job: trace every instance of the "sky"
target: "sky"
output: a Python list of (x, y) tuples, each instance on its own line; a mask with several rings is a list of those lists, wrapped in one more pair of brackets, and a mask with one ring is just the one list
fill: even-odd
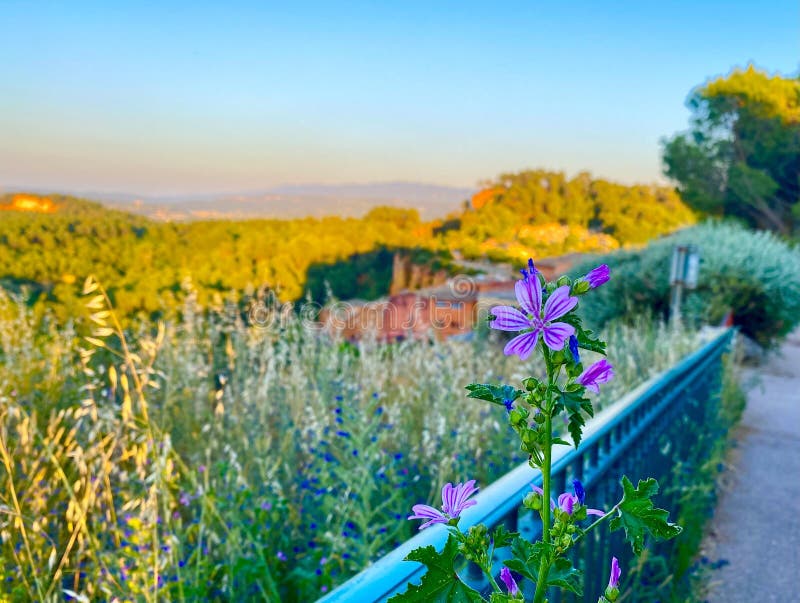
[(21, 2), (0, 0), (0, 186), (70, 191), (109, 191), (151, 195), (253, 191), (281, 184), (408, 181), (470, 187), (504, 172), (538, 167), (575, 173), (583, 169), (621, 183), (661, 181), (660, 139), (688, 126), (687, 96), (694, 86), (750, 62), (771, 72), (796, 75), (800, 64), (800, 4), (796, 0), (763, 2), (538, 2), (212, 2)]

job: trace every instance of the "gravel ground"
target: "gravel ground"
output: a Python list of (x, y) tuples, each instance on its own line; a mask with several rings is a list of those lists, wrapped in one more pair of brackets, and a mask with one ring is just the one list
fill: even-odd
[(748, 387), (748, 402), (740, 426), (734, 436), (736, 443), (717, 509), (703, 546), (704, 555), (718, 568), (710, 572), (708, 603), (800, 602), (800, 331), (796, 331), (784, 344), (779, 353), (768, 356), (762, 365), (745, 371), (743, 382)]

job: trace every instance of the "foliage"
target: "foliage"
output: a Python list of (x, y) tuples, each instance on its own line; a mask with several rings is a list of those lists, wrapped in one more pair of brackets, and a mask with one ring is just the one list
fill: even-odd
[(692, 223), (694, 219), (692, 213), (671, 189), (653, 186), (625, 186), (593, 178), (587, 173), (582, 173), (570, 180), (563, 173), (531, 170), (513, 174), (502, 174), (473, 198), (473, 208), (460, 216), (460, 228), (444, 234), (450, 248), (462, 249), (466, 255), (488, 255), (494, 259), (509, 260), (522, 263), (531, 255), (544, 256), (555, 255), (565, 252), (607, 251), (622, 245), (644, 242), (654, 237)]
[[(243, 308), (267, 289), (284, 301), (299, 301), (309, 294), (319, 302), (327, 296), (326, 281), (338, 298), (373, 298), (389, 294), (392, 277), (392, 256), (398, 251), (424, 270), (450, 272), (450, 250), (461, 250), (465, 256), (518, 262), (532, 254), (553, 255), (577, 251), (602, 252), (668, 232), (693, 220), (690, 212), (669, 190), (643, 186), (628, 187), (590, 178), (586, 173), (569, 182), (559, 173), (527, 172), (500, 177), (509, 186), (478, 209), (468, 209), (446, 221), (422, 222), (414, 209), (376, 208), (360, 219), (331, 217), (319, 219), (222, 221), (163, 223), (109, 209), (88, 201), (59, 195), (45, 201), (32, 194), (24, 197), (53, 203), (53, 212), (24, 211), (13, 206), (14, 195), (0, 196), (0, 287), (21, 294), (41, 308), (54, 307), (62, 320), (80, 314), (80, 285), (90, 273), (103, 281), (124, 322), (135, 314), (147, 318), (170, 318), (179, 310), (190, 288), (204, 308), (222, 305), (231, 297)], [(497, 244), (500, 233), (508, 243)]]
[[(525, 459), (507, 450), (512, 435), (501, 419), (507, 411), (463, 403), (460, 386), (476, 375), (485, 381), (522, 378), (517, 366), (496, 353), (496, 342), (410, 341), (390, 346), (367, 340), (353, 344), (331, 339), (293, 316), (263, 328), (248, 324), (232, 303), (205, 314), (190, 290), (178, 321), (142, 325), (134, 332), (120, 331), (104, 297), (92, 284), (87, 317), (63, 327), (6, 297), (0, 297), (0, 436), (8, 463), (0, 471), (0, 530), (3, 534), (0, 597), (46, 601), (66, 588), (91, 599), (191, 600), (311, 601), (411, 535), (412, 526), (403, 520), (413, 500), (431, 500), (444, 482), (472, 474), (486, 484)], [(610, 343), (619, 366), (648, 368), (627, 371), (604, 392), (610, 400), (672, 363), (697, 345), (692, 335), (640, 327), (615, 327)]]
[[(542, 488), (533, 485), (533, 491), (520, 502), (539, 516), (542, 534), (533, 542), (518, 534), (503, 534), (502, 543), (510, 542), (511, 559), (504, 559), (500, 578), (505, 590), (495, 580), (492, 561), (496, 543), (489, 537), (487, 527), (479, 523), (464, 533), (459, 527), (460, 513), (474, 503), (466, 500), (475, 491), (474, 480), (454, 486), (448, 483), (443, 489), (441, 510), (425, 505), (415, 505), (413, 518), (426, 520), (421, 529), (435, 523), (445, 523), (450, 534), (441, 555), (431, 546), (415, 549), (405, 559), (424, 562), (428, 569), (419, 586), (410, 584), (405, 592), (391, 598), (396, 603), (442, 600), (442, 593), (463, 592), (464, 600), (483, 600), (471, 591), (454, 569), (455, 550), (481, 569), (490, 587), (490, 601), (525, 601), (525, 597), (510, 571), (515, 571), (536, 586), (531, 602), (546, 603), (550, 590), (583, 595), (583, 571), (573, 566), (572, 548), (609, 519), (610, 532), (622, 529), (636, 556), (642, 556), (646, 537), (666, 541), (680, 534), (681, 527), (668, 521), (669, 512), (654, 506), (653, 499), (658, 492), (658, 483), (652, 478), (641, 480), (636, 488), (624, 474), (621, 480), (623, 496), (607, 513), (585, 505), (586, 493), (579, 480), (573, 480), (574, 494), (564, 492), (554, 501), (552, 457), (554, 445), (568, 445), (558, 418), (568, 418), (568, 428), (576, 449), (581, 440), (585, 416), (594, 416), (594, 407), (587, 394), (614, 378), (613, 366), (604, 358), (584, 370), (581, 349), (605, 354), (606, 344), (583, 330), (575, 311), (581, 297), (608, 282), (608, 267), (601, 266), (573, 282), (567, 276), (548, 283), (530, 261), (515, 289), (519, 309), (506, 306), (492, 307), (490, 328), (518, 333), (504, 348), (505, 356), (517, 355), (523, 362), (533, 353), (545, 370), (544, 377), (530, 376), (521, 380), (523, 389), (488, 383), (473, 383), (467, 386), (468, 396), (506, 407), (507, 421), (519, 438), (519, 448), (528, 455), (528, 465), (541, 472)], [(617, 558), (613, 558), (609, 584), (600, 597), (600, 603), (618, 600), (620, 572)], [(588, 525), (582, 523), (591, 515), (600, 517)]]
[(619, 529), (625, 529), (626, 538), (632, 545), (634, 551), (637, 555), (641, 555), (645, 541), (645, 536), (649, 534), (659, 539), (671, 539), (678, 535), (682, 528), (667, 521), (668, 512), (654, 507), (651, 499), (658, 493), (658, 483), (653, 479), (641, 480), (636, 488), (624, 475), (622, 481), (623, 497), (618, 506), (619, 515), (612, 519), (609, 526), (612, 531)]
[(684, 201), (695, 209), (714, 215), (740, 218), (756, 228), (769, 229), (782, 234), (790, 234), (800, 226), (800, 79), (769, 75), (751, 66), (744, 70), (735, 69), (728, 76), (718, 78), (699, 87), (691, 94), (688, 104), (693, 113), (690, 133), (677, 135), (664, 143), (664, 160), (667, 176), (678, 182), (678, 189)]
[(392, 597), (389, 602), (413, 602), (422, 603), (430, 601), (437, 603), (466, 603), (483, 601), (482, 596), (459, 580), (452, 580), (456, 573), (454, 566), (456, 559), (459, 555), (459, 544), (455, 537), (449, 536), (441, 553), (437, 552), (433, 546), (421, 547), (409, 553), (406, 560), (422, 563), (426, 566), (427, 571), (419, 585), (409, 584), (407, 589), (403, 594)]
[[(672, 253), (675, 245), (695, 244), (700, 254), (699, 280), (697, 289), (685, 292), (681, 315), (691, 324), (717, 324), (731, 311), (736, 325), (747, 335), (765, 346), (773, 345), (800, 323), (800, 252), (768, 232), (753, 232), (732, 223), (708, 222), (653, 242), (643, 249), (626, 251), (601, 257), (599, 261), (609, 264), (614, 278), (583, 305), (592, 324), (599, 325), (616, 318), (631, 319), (649, 311), (662, 318), (668, 315), (670, 295), (669, 279)], [(592, 261), (575, 267), (576, 275), (591, 265)]]

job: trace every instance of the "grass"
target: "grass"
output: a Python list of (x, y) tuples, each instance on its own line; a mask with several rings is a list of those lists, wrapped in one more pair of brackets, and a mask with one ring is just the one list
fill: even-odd
[[(292, 315), (279, 326), (256, 328), (232, 304), (203, 313), (190, 298), (178, 323), (140, 325), (135, 332), (123, 332), (101, 288), (93, 281), (86, 284), (88, 314), (65, 326), (34, 316), (12, 299), (0, 297), (0, 530), (3, 561), (0, 567), (0, 598), (11, 600), (131, 600), (312, 601), (412, 534), (415, 526), (405, 520), (413, 503), (434, 500), (444, 482), (475, 477), (484, 486), (524, 460), (514, 451), (503, 409), (466, 399), (464, 386), (473, 381), (518, 382), (530, 368), (503, 356), (497, 341), (481, 336), (470, 342), (410, 341), (388, 345), (369, 339), (354, 345), (317, 332)], [(605, 333), (618, 376), (598, 401), (601, 407), (696, 347), (696, 336), (639, 320), (634, 326), (610, 325)]]

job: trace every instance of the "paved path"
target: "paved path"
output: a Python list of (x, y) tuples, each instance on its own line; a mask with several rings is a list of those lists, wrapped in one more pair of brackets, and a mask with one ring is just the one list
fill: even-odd
[(736, 443), (717, 510), (704, 544), (704, 555), (722, 567), (711, 572), (709, 603), (800, 602), (800, 331), (795, 331), (782, 347), (780, 354), (772, 354), (761, 366), (745, 371), (743, 383), (756, 382), (748, 391), (748, 403), (735, 437)]

